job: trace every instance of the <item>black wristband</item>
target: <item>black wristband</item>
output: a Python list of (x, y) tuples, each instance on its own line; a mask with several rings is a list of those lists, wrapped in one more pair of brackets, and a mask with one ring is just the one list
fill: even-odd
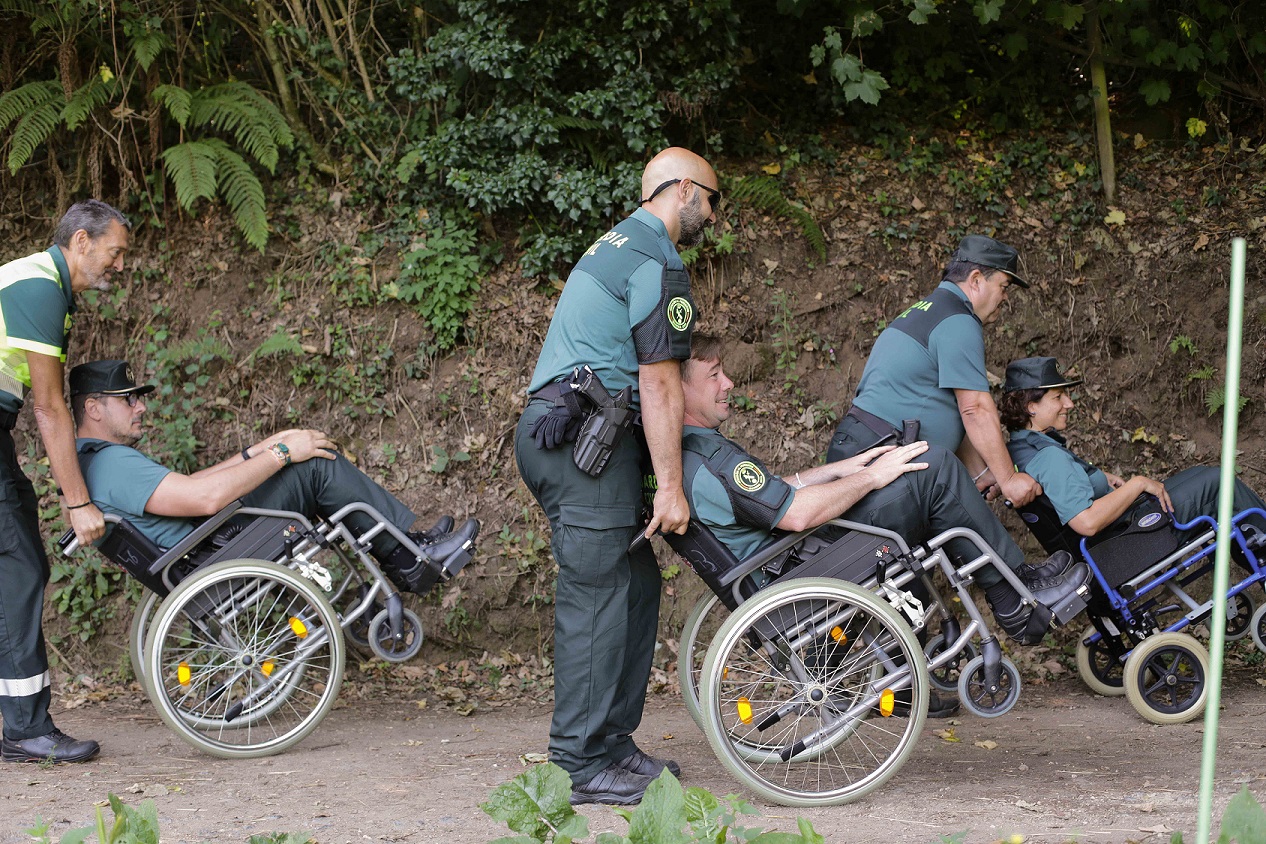
[(242, 450), (241, 453), (243, 460), (248, 460), (252, 458), (249, 452), (250, 446), (248, 446)]
[(68, 505), (63, 508), (69, 510), (74, 510), (84, 508), (93, 504), (94, 503), (90, 500), (80, 505)]

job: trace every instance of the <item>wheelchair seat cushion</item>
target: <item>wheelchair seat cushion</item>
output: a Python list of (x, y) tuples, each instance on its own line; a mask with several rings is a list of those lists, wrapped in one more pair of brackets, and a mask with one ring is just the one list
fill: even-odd
[(1114, 588), (1127, 582), (1177, 550), (1183, 543), (1183, 536), (1173, 525), (1173, 518), (1162, 509), (1158, 500), (1153, 496), (1145, 494), (1139, 497), (1129, 510), (1114, 523), (1086, 542), (1087, 549), (1106, 581)]

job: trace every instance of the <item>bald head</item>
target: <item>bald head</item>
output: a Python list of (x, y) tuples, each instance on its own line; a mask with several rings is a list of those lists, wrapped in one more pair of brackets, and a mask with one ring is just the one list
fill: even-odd
[(684, 148), (672, 147), (659, 152), (644, 169), (641, 187), (641, 206), (660, 219), (664, 224), (669, 236), (678, 246), (690, 247), (699, 243), (707, 226), (715, 221), (715, 208), (720, 199), (719, 183), (715, 172), (704, 158)]

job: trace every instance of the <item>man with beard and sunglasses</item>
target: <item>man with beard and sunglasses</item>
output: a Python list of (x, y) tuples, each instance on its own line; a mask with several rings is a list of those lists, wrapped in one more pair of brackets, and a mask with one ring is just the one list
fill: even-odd
[(64, 395), (64, 370), (76, 293), (111, 290), (114, 277), (122, 272), (131, 225), (120, 211), (97, 199), (75, 203), (57, 223), (49, 249), (0, 265), (0, 713), (4, 717), (0, 758), (7, 762), (84, 762), (98, 755), (98, 742), (74, 739), (57, 729), (50, 715), (50, 678), (42, 627), (43, 598), (50, 571), (39, 532), (38, 502), (33, 486), (20, 469), (11, 432), (28, 397), (62, 503), (63, 512), (82, 544), (104, 535), (104, 516), (91, 502), (75, 457), (74, 428)]
[[(679, 775), (677, 763), (645, 755), (631, 738), (641, 719), (656, 637), (661, 577), (649, 545), (628, 550), (642, 523), (642, 478), (653, 469), (643, 465), (643, 442), (658, 482), (648, 536), (657, 530), (684, 533), (690, 516), (682, 485), (681, 444), (683, 401), (679, 362), (689, 358), (691, 333), (696, 319), (689, 278), (676, 249), (696, 245), (715, 218), (721, 196), (715, 171), (703, 158), (683, 148), (668, 148), (649, 161), (642, 178), (640, 207), (590, 247), (573, 269), (559, 299), (529, 387), (529, 401), (516, 430), (516, 459), (525, 483), (547, 515), (552, 529), (551, 550), (559, 566), (555, 598), (555, 705), (550, 742), (551, 759), (569, 772), (573, 783), (572, 803), (638, 803), (652, 779), (666, 768)], [(592, 427), (596, 406), (614, 402), (630, 414), (640, 411), (641, 423), (613, 442), (603, 466), (577, 464), (589, 441), (583, 434), (575, 449), (566, 446)], [(608, 395), (575, 388), (588, 378)]]

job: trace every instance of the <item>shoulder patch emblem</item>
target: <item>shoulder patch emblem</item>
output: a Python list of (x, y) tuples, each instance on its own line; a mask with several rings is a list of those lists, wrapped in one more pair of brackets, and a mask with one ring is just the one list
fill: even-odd
[(690, 324), (693, 314), (693, 308), (689, 300), (683, 297), (675, 297), (668, 302), (666, 315), (672, 328), (678, 331), (684, 331)]
[(733, 472), (733, 478), (736, 484), (745, 491), (751, 492), (761, 489), (765, 484), (765, 475), (756, 464), (750, 461), (743, 461), (736, 466)]

